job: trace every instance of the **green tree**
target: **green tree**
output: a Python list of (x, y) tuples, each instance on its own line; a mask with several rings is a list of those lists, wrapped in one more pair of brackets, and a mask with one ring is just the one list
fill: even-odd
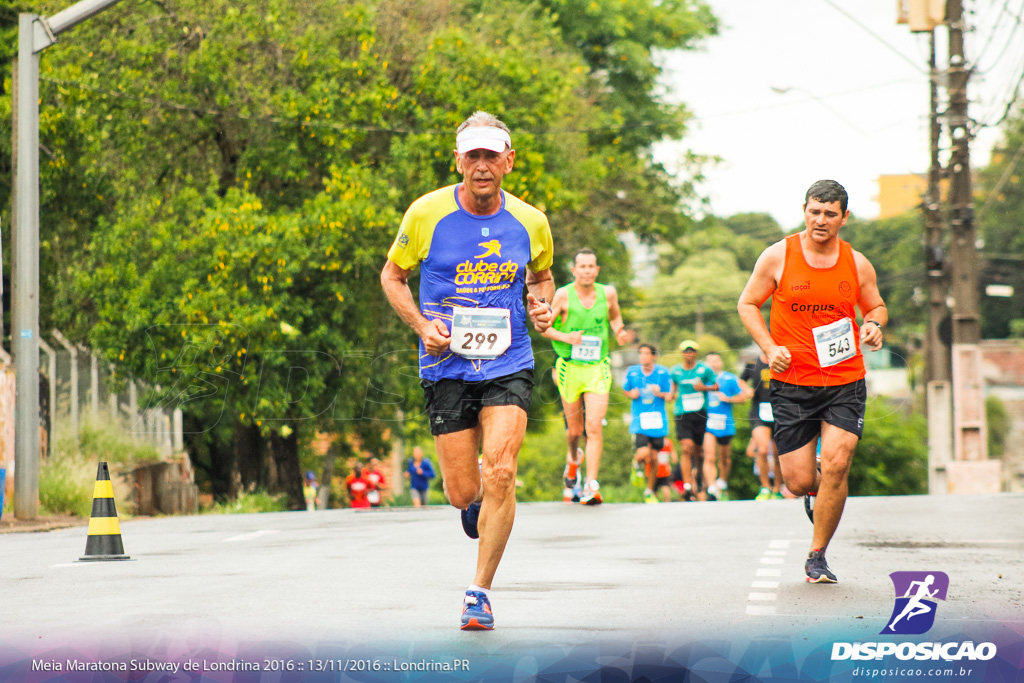
[[(977, 229), (984, 243), (980, 268), (980, 291), (982, 338), (1004, 338), (1014, 335), (1011, 325), (1011, 320), (1024, 318), (1024, 277), (1020, 262), (1024, 259), (1024, 241), (1018, 229), (1024, 219), (1024, 114), (1019, 105), (1003, 125), (1003, 141), (993, 150), (991, 162), (978, 172), (978, 181), (976, 185)], [(1014, 288), (1013, 296), (1008, 298), (984, 296), (984, 288), (990, 284), (1009, 285)]]
[(922, 494), (927, 492), (927, 431), (926, 422), (922, 416), (917, 414), (908, 415), (882, 397), (878, 397), (869, 401), (864, 420), (864, 433), (857, 446), (851, 466), (848, 483), (850, 495), (903, 495)]
[[(42, 267), (55, 276), (44, 280), (42, 327), (57, 326), (105, 353), (122, 373), (162, 387), (150, 400), (177, 403), (185, 409), (191, 448), (220, 495), (255, 486), (283, 489), (297, 505), (298, 445), (316, 428), (342, 429), (367, 449), (380, 452), (400, 429), (394, 420), (402, 410), (407, 434), (423, 432), (413, 337), (387, 310), (376, 279), (402, 211), (418, 195), (456, 180), (451, 150), (454, 127), (475, 109), (488, 109), (511, 124), (519, 154), (506, 188), (549, 213), (562, 255), (584, 244), (603, 250), (610, 275), (628, 281), (628, 262), (615, 233), (631, 228), (649, 240), (686, 231), (681, 201), (690, 192), (649, 160), (650, 142), (684, 132), (685, 111), (662, 103), (656, 88), (655, 50), (691, 46), (715, 29), (703, 3), (634, 3), (624, 11), (602, 6), (600, 26), (577, 25), (569, 13), (516, 0), (453, 3), (440, 8), (424, 0), (261, 0), (249, 3), (156, 0), (106, 11), (67, 34), (42, 60), (42, 142), (51, 160), (43, 166)], [(600, 41), (604, 54), (628, 55), (607, 65), (593, 48)], [(61, 2), (38, 7), (46, 15)]]
[(851, 219), (843, 230), (842, 236), (867, 258), (875, 268), (879, 290), (888, 310), (887, 345), (896, 347), (901, 356), (910, 355), (904, 350), (912, 344), (912, 339), (925, 333), (928, 312), (923, 303), (926, 299), (927, 285), (922, 242), (923, 230), (922, 218), (919, 212), (909, 212), (892, 218), (869, 221)]
[[(724, 340), (723, 348), (738, 348), (748, 345), (750, 341), (736, 313), (736, 303), (749, 275), (738, 268), (735, 255), (727, 248), (710, 247), (695, 251), (670, 274), (657, 276), (654, 284), (645, 290), (645, 299), (632, 311), (630, 317), (641, 331), (641, 338), (671, 350), (684, 338), (679, 330), (696, 328), (698, 320), (702, 320), (706, 330)], [(706, 241), (708, 237), (693, 235), (693, 241)]]

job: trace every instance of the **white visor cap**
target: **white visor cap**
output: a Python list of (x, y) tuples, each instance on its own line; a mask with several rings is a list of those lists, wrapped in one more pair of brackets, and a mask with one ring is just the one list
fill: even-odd
[(469, 126), (456, 135), (456, 150), (460, 155), (476, 149), (486, 149), (498, 153), (502, 152), (507, 148), (511, 148), (511, 138), (508, 132), (500, 128), (492, 126)]

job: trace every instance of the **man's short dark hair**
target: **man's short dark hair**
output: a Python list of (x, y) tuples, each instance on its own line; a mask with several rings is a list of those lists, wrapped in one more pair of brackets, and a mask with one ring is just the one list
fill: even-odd
[(597, 256), (595, 251), (589, 248), (583, 248), (574, 253), (573, 260), (573, 264), (575, 267), (578, 256), (583, 255), (595, 255), (595, 261), (597, 260)]
[(657, 356), (658, 354), (657, 350), (652, 344), (644, 343), (639, 345), (638, 350), (646, 348), (650, 350), (653, 355)]
[(824, 179), (814, 182), (807, 191), (805, 197), (805, 205), (811, 199), (824, 203), (839, 202), (841, 213), (846, 214), (848, 203), (848, 195), (844, 187), (836, 181)]

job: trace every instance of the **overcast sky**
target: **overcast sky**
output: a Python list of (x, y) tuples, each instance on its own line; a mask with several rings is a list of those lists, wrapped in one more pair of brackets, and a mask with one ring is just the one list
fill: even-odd
[[(722, 32), (698, 52), (673, 52), (665, 58), (666, 99), (684, 102), (696, 116), (681, 147), (670, 143), (656, 148), (656, 157), (671, 167), (681, 148), (722, 157), (723, 162), (708, 171), (702, 190), (710, 199), (711, 212), (721, 215), (752, 211), (770, 212), (786, 229), (801, 223), (801, 206), (805, 189), (817, 178), (833, 178), (848, 188), (852, 213), (865, 218), (877, 217), (878, 175), (925, 172), (929, 163), (927, 117), (928, 113), (927, 34), (911, 34), (907, 26), (896, 24), (896, 0), (708, 0), (722, 23)], [(1024, 65), (1024, 30), (1019, 19), (1024, 6), (1019, 0), (966, 0), (975, 30), (967, 36), (968, 60), (977, 60), (986, 74), (972, 79), (968, 89), (972, 118), (988, 121), (998, 120)], [(982, 130), (972, 147), (972, 165), (986, 165), (999, 134), (992, 128)], [(940, 68), (946, 63), (947, 33), (937, 31)]]

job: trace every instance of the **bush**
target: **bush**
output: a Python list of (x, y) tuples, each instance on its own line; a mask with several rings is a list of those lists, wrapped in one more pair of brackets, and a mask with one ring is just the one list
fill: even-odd
[(215, 514), (233, 514), (288, 511), (287, 494), (278, 494), (274, 495), (262, 490), (249, 493), (242, 493), (234, 500), (214, 504), (201, 512)]
[(922, 494), (927, 492), (927, 426), (924, 417), (918, 414), (906, 415), (882, 398), (869, 400), (864, 422), (864, 432), (854, 455), (849, 477), (849, 495), (903, 495)]
[[(40, 511), (41, 515), (70, 515), (82, 517), (90, 517), (97, 470), (97, 466), (77, 453), (55, 453), (43, 463), (39, 475), (39, 489)], [(118, 505), (115, 499), (117, 507), (124, 510), (124, 503)]]
[(1004, 454), (1007, 438), (1012, 426), (1012, 419), (1002, 400), (995, 396), (988, 396), (985, 401), (987, 432), (988, 454), (989, 458), (1001, 458)]
[[(519, 454), (518, 477), (524, 484), (518, 489), (517, 497), (520, 502), (562, 500), (562, 476), (565, 464), (566, 449), (565, 426), (560, 416), (554, 419), (548, 419), (536, 432), (528, 432)], [(604, 445), (600, 470), (600, 480), (605, 500), (611, 502), (624, 502), (617, 495), (620, 486), (630, 490), (629, 475), (634, 451), (628, 429), (615, 408), (611, 406), (607, 419), (608, 424), (603, 429)]]
[(158, 459), (157, 451), (150, 445), (136, 442), (123, 432), (113, 427), (86, 423), (81, 429), (78, 441), (66, 435), (58, 439), (50, 457), (42, 461), (39, 478), (40, 513), (44, 515), (71, 515), (83, 517), (90, 517), (99, 461), (107, 462), (111, 475), (118, 515), (124, 516), (128, 509), (131, 490), (118, 476), (118, 471), (127, 471), (136, 462)]
[[(923, 417), (915, 414), (906, 414), (883, 398), (870, 399), (866, 410), (863, 436), (855, 451), (849, 476), (849, 495), (909, 495), (927, 493), (927, 426)], [(754, 498), (760, 487), (759, 478), (753, 474), (753, 461), (744, 455), (750, 438), (750, 427), (747, 417), (748, 404), (740, 404), (735, 410), (737, 433), (733, 440), (733, 465), (729, 483), (730, 498), (734, 500)]]

